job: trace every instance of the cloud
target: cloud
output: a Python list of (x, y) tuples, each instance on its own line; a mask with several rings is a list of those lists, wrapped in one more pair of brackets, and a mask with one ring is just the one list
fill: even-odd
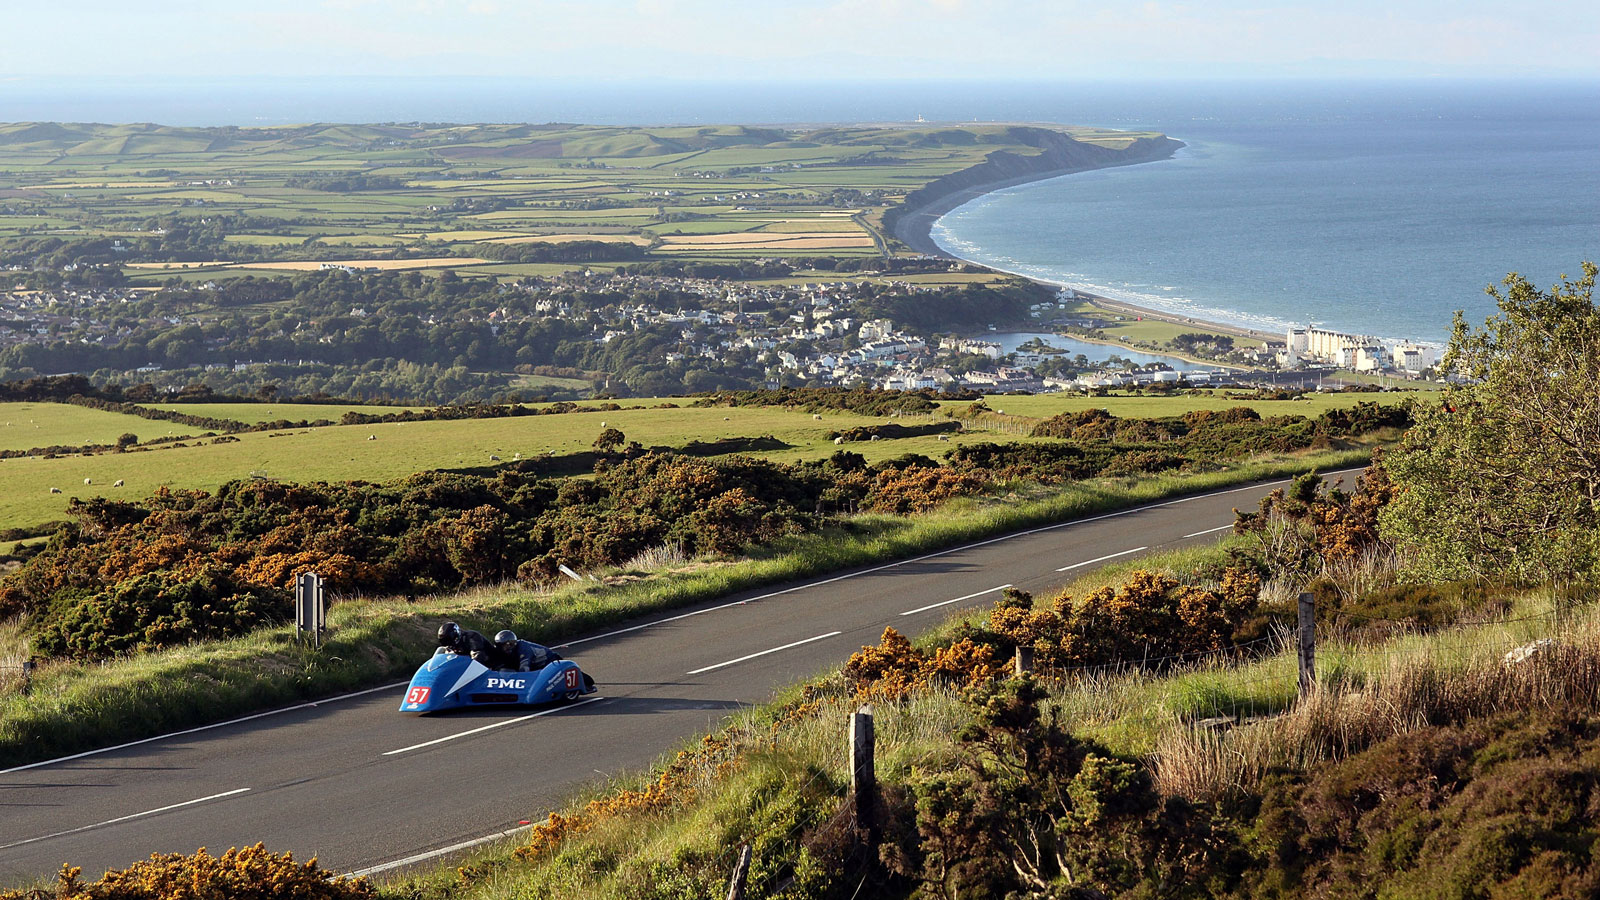
[(1338, 5), (1300, 0), (1216, 0), (1202, 4), (1177, 0), (1125, 3), (1108, 0), (768, 0), (759, 3), (706, 0), (237, 0), (225, 5), (186, 0), (137, 4), (93, 0), (63, 0), (8, 10), (8, 33), (34, 37), (14, 43), (0, 62), (0, 74), (458, 75), (719, 78), (1049, 78), (1249, 70), (1267, 74), (1320, 64), (1360, 64), (1376, 72), (1420, 66), (1465, 67), (1523, 61), (1550, 69), (1600, 75), (1600, 59), (1588, 50), (1600, 41), (1600, 6), (1530, 0), (1514, 12), (1491, 0), (1348, 0)]

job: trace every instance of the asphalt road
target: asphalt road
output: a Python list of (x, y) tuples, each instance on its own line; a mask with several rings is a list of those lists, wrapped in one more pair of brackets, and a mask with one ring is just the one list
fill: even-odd
[(520, 819), (540, 820), (578, 787), (610, 773), (646, 765), (678, 741), (713, 726), (739, 705), (764, 701), (773, 690), (841, 663), (864, 644), (876, 642), (886, 624), (913, 635), (959, 610), (992, 603), (1005, 585), (1042, 593), (1102, 564), (1160, 549), (1216, 541), (1232, 522), (1232, 507), (1249, 508), (1278, 482), (1195, 496), (992, 539), (917, 558), (743, 595), (574, 640), (561, 649), (600, 683), (600, 692), (582, 704), (551, 709), (473, 710), (422, 719), (397, 714), (405, 686), (396, 685), (71, 758), (0, 772), (0, 885), (25, 882), (71, 862), (93, 877), (156, 852), (214, 851), (259, 841), (342, 872), (377, 870), (513, 828)]

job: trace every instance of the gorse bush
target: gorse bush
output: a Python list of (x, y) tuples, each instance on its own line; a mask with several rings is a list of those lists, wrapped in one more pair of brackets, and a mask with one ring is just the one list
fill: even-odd
[(1156, 792), (1147, 773), (1140, 766), (1073, 737), (1042, 707), (1047, 693), (1030, 677), (980, 687), (971, 694), (972, 722), (957, 735), (959, 753), (955, 769), (926, 774), (912, 780), (915, 836), (902, 827), (900, 840), (884, 851), (891, 870), (921, 882), (919, 896), (942, 898), (977, 897), (1082, 898), (1116, 896), (1209, 897), (1203, 875), (1226, 850), (1208, 809)]
[(1003, 654), (1020, 645), (1033, 648), (1036, 664), (1047, 671), (1113, 665), (1168, 667), (1187, 657), (1233, 648), (1237, 631), (1253, 617), (1259, 604), (1261, 579), (1253, 569), (1233, 566), (1224, 571), (1220, 587), (1214, 591), (1183, 583), (1170, 576), (1139, 570), (1132, 572), (1120, 588), (1102, 587), (1076, 599), (1064, 593), (1054, 598), (1046, 608), (1036, 608), (1032, 595), (1010, 588), (989, 614), (987, 631)]
[(913, 692), (935, 683), (969, 686), (992, 680), (1005, 672), (1004, 662), (998, 659), (990, 646), (965, 638), (927, 653), (916, 648), (894, 628), (886, 627), (878, 645), (864, 647), (850, 658), (843, 671), (847, 683), (859, 698), (901, 699)]
[(228, 850), (220, 857), (211, 857), (203, 847), (193, 855), (156, 854), (125, 869), (108, 871), (98, 882), (81, 882), (81, 869), (64, 865), (52, 891), (0, 891), (0, 900), (374, 900), (379, 895), (364, 878), (344, 879), (318, 867), (315, 859), (303, 864), (294, 862), (291, 853), (273, 854), (261, 844)]
[(1358, 477), (1354, 493), (1327, 484), (1313, 472), (1297, 478), (1288, 489), (1277, 489), (1261, 500), (1257, 513), (1236, 512), (1235, 533), (1254, 536), (1256, 543), (1254, 554), (1261, 569), (1299, 585), (1306, 585), (1335, 602), (1352, 600), (1367, 588), (1347, 575), (1361, 560), (1376, 556), (1392, 556), (1392, 548), (1379, 532), (1379, 516), (1396, 494), (1379, 450), (1370, 466)]
[(138, 575), (92, 593), (68, 591), (58, 595), (33, 625), (35, 650), (46, 655), (79, 658), (96, 658), (132, 651), (157, 649), (202, 639), (222, 637), (287, 618), (283, 590), (242, 583), (226, 568), (211, 565), (185, 578), (163, 572)]
[(214, 493), (163, 490), (138, 503), (96, 499), (71, 505), (72, 524), (0, 585), (0, 615), (24, 614), (45, 652), (85, 659), (233, 634), (288, 617), (290, 579), (302, 572), (317, 571), (339, 592), (427, 592), (521, 577), (532, 581), (554, 577), (560, 564), (588, 568), (619, 564), (652, 547), (673, 543), (691, 554), (734, 552), (743, 546), (814, 527), (821, 515), (858, 505), (871, 489), (868, 469), (857, 480), (833, 478), (837, 468), (830, 462), (784, 465), (743, 457), (706, 460), (666, 454), (650, 453), (598, 466), (593, 481), (556, 481), (504, 470), (491, 477), (434, 471), (389, 483), (293, 484), (265, 481), (230, 482)]

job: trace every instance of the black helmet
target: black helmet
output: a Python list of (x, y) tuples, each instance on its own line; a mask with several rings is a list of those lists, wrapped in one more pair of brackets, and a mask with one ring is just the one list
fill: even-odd
[(510, 651), (518, 642), (518, 638), (510, 629), (500, 631), (495, 635), (494, 642), (500, 649)]
[(441, 625), (438, 630), (438, 641), (440, 646), (447, 646), (455, 644), (460, 636), (460, 630), (458, 625), (452, 620)]

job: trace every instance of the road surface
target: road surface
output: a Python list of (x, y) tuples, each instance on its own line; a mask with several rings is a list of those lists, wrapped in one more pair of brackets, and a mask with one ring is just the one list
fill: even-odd
[(405, 686), (394, 685), (107, 750), (0, 772), (0, 885), (17, 885), (73, 862), (91, 878), (156, 852), (214, 851), (258, 842), (342, 872), (379, 871), (514, 828), (520, 819), (540, 820), (579, 787), (611, 773), (647, 765), (679, 741), (714, 726), (733, 709), (767, 699), (772, 691), (840, 664), (864, 644), (876, 643), (886, 625), (914, 635), (956, 612), (993, 603), (1006, 585), (1043, 593), (1099, 565), (1160, 549), (1216, 541), (1232, 522), (1232, 507), (1252, 508), (1278, 482), (1189, 497), (995, 538), (916, 558), (731, 597), (575, 640), (561, 649), (600, 682), (600, 692), (580, 704), (552, 709), (475, 710), (423, 719), (396, 713)]

